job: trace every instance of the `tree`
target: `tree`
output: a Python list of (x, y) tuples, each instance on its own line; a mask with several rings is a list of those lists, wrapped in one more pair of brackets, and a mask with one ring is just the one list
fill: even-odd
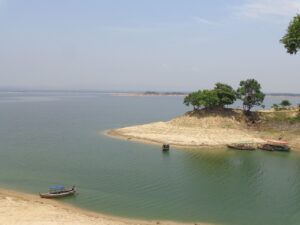
[(285, 48), (286, 48), (288, 53), (292, 54), (296, 54), (300, 48), (300, 16), (299, 14), (293, 18), (288, 27), (287, 32), (280, 41), (284, 44)]
[(291, 104), (289, 100), (282, 100), (280, 104), (281, 106), (287, 108), (285, 107), (291, 106)]
[(243, 104), (243, 107), (246, 112), (249, 113), (251, 109), (255, 106), (258, 106), (262, 104), (264, 100), (265, 95), (261, 90), (261, 85), (254, 79), (248, 79), (248, 80), (240, 82), (240, 86), (237, 91), (237, 93), (238, 99), (242, 100)]
[(200, 107), (199, 100), (199, 96), (201, 93), (200, 89), (199, 91), (195, 92), (193, 92), (187, 95), (184, 99), (184, 104), (188, 106), (191, 105), (193, 106), (194, 110), (198, 110)]
[(199, 90), (199, 91), (191, 93), (184, 98), (184, 104), (188, 106), (191, 105), (193, 106), (194, 110), (198, 110), (202, 107), (207, 108), (213, 108), (219, 106), (219, 102), (220, 102), (216, 91), (214, 90), (202, 90), (204, 91)]
[(219, 106), (224, 107), (225, 105), (229, 105), (233, 104), (236, 100), (236, 93), (234, 89), (229, 85), (222, 83), (216, 83), (215, 86), (214, 90), (216, 93), (219, 99)]
[(216, 91), (214, 90), (203, 90), (200, 95), (199, 98), (200, 102), (199, 100), (200, 105), (204, 106), (206, 108), (214, 108), (220, 105), (220, 100)]
[(184, 98), (184, 102), (183, 103), (188, 106), (192, 105), (194, 108), (194, 110), (198, 110), (202, 107), (207, 108), (211, 108), (222, 107), (222, 108), (226, 105), (228, 105), (233, 104), (236, 100), (236, 93), (234, 89), (229, 85), (222, 83), (216, 83), (214, 89), (210, 90), (204, 89), (206, 90), (200, 90), (196, 92), (193, 92), (189, 94)]
[(272, 107), (275, 111), (278, 111), (279, 109), (279, 105), (277, 104), (273, 104)]

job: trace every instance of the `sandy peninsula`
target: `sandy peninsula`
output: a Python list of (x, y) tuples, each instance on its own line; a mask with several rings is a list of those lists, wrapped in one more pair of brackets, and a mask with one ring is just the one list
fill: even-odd
[(269, 111), (261, 111), (256, 114), (259, 118), (255, 124), (249, 124), (241, 110), (225, 110), (221, 112), (209, 112), (205, 111), (197, 112), (190, 112), (169, 121), (163, 121), (108, 130), (106, 134), (113, 137), (120, 138), (133, 141), (137, 141), (157, 144), (168, 143), (174, 146), (185, 147), (194, 147), (198, 148), (205, 147), (223, 147), (228, 144), (244, 142), (257, 144), (265, 142), (266, 137), (275, 139), (282, 138), (290, 141), (292, 145), (298, 149), (300, 145), (299, 132), (299, 123), (295, 124), (285, 123), (282, 125), (281, 121), (274, 119), (274, 113)]
[[(76, 208), (66, 204), (59, 203), (53, 200), (41, 199), (38, 196), (0, 189), (0, 224), (7, 225), (80, 225), (84, 224), (85, 225), (152, 225), (156, 224), (169, 225), (178, 225), (183, 223), (170, 222), (168, 221), (144, 221), (132, 220), (124, 218), (113, 217), (87, 211)], [(209, 224), (195, 223), (199, 225), (207, 225)]]
[(107, 134), (115, 137), (126, 138), (132, 140), (149, 142), (161, 144), (164, 143), (168, 143), (172, 145), (186, 147), (217, 146), (223, 146), (235, 142), (252, 142), (259, 143), (263, 141), (254, 130), (249, 132), (240, 121), (237, 120), (235, 116), (223, 117), (216, 115), (204, 116), (184, 115), (166, 122), (156, 122), (148, 124), (127, 127), (109, 130)]

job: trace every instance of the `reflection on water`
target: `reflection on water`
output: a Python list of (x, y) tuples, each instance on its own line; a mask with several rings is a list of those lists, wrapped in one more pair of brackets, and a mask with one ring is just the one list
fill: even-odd
[[(81, 207), (114, 215), (138, 218), (189, 221), (200, 221), (224, 224), (244, 225), (276, 224), (300, 224), (300, 154), (294, 153), (246, 152), (220, 149), (210, 150), (172, 150), (163, 154), (159, 146), (146, 145), (107, 138), (98, 133), (109, 128), (160, 120), (166, 120), (183, 113), (186, 109), (181, 103), (182, 97), (113, 97), (105, 95), (72, 96), (35, 96), (41, 100), (45, 97), (46, 101), (31, 101), (13, 102), (9, 104), (0, 104), (0, 186), (35, 193), (43, 191), (50, 185), (56, 184), (71, 185), (76, 184), (80, 195), (62, 200)], [(163, 105), (167, 110), (161, 110)], [(56, 101), (47, 101), (52, 98)]]

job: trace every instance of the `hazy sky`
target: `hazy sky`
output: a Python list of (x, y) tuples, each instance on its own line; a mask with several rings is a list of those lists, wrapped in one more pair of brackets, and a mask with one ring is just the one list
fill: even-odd
[(138, 90), (187, 91), (205, 88), (211, 88), (214, 83), (219, 81), (228, 83), (236, 87), (241, 79), (255, 78), (261, 82), (265, 92), (300, 92), (300, 54), (290, 56), (279, 42), (284, 33), (291, 18), (300, 12), (300, 0), (163, 0), (0, 0), (0, 87), (75, 89), (122, 90)]

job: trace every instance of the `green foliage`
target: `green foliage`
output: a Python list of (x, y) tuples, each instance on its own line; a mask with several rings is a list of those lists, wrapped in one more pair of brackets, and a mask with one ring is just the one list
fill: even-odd
[(204, 90), (200, 93), (202, 94), (199, 96), (200, 101), (200, 105), (204, 106), (206, 108), (211, 108), (219, 106), (220, 102), (217, 92), (214, 90)]
[(204, 91), (199, 90), (199, 91), (191, 93), (184, 98), (184, 104), (188, 106), (191, 105), (194, 107), (194, 110), (197, 110), (201, 108), (201, 107), (208, 108), (214, 107), (219, 105), (219, 100), (217, 94), (214, 90), (202, 90)]
[(206, 108), (223, 107), (227, 105), (233, 104), (236, 100), (236, 93), (231, 86), (221, 83), (216, 83), (214, 89), (210, 90), (200, 90), (196, 92), (193, 92), (188, 95), (184, 98), (184, 104), (188, 106), (191, 105), (194, 107), (194, 110), (198, 110), (202, 107)]
[(240, 82), (240, 86), (237, 91), (237, 95), (240, 100), (242, 100), (243, 104), (243, 108), (248, 112), (255, 106), (259, 106), (263, 103), (265, 95), (261, 90), (261, 85), (254, 79), (248, 79), (248, 80)]
[(280, 41), (284, 44), (285, 48), (286, 48), (288, 53), (292, 54), (296, 54), (300, 48), (300, 15), (296, 15), (290, 23), (288, 27), (287, 32)]
[(278, 104), (273, 104), (272, 107), (275, 111), (278, 111), (280, 109)]
[(215, 86), (214, 91), (216, 92), (219, 99), (219, 105), (223, 107), (226, 105), (230, 105), (234, 103), (236, 100), (236, 93), (231, 86), (223, 83), (216, 83)]
[(284, 110), (288, 109), (286, 108), (292, 105), (289, 100), (282, 100), (281, 103), (277, 104), (273, 104), (272, 108), (276, 111)]
[(193, 92), (187, 95), (184, 99), (184, 104), (188, 106), (191, 105), (194, 107), (194, 110), (199, 109), (201, 105), (200, 106), (200, 101), (199, 96), (201, 96), (201, 92), (200, 90), (196, 92)]
[(200, 90), (196, 92), (191, 93), (184, 98), (184, 104), (188, 106), (192, 105), (195, 111), (203, 107), (206, 108), (214, 108), (218, 107), (222, 108), (226, 105), (232, 104), (236, 101), (237, 97), (243, 101), (244, 110), (250, 111), (252, 107), (262, 105), (265, 95), (261, 91), (261, 86), (256, 80), (252, 79), (248, 79), (248, 80), (240, 82), (240, 88), (236, 91), (229, 85), (222, 83), (216, 83), (214, 89), (210, 90)]
[(280, 104), (282, 107), (286, 107), (291, 106), (291, 104), (289, 100), (282, 100)]

